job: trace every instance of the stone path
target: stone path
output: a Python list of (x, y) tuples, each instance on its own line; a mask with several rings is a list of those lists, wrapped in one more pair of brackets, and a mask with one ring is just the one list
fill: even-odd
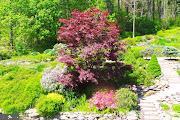
[[(172, 103), (180, 101), (180, 76), (176, 73), (177, 68), (180, 68), (180, 62), (178, 61), (173, 61), (165, 60), (165, 58), (158, 58), (159, 63), (161, 67), (162, 72), (162, 76), (160, 80), (168, 82), (169, 87), (165, 89), (158, 92), (157, 93), (150, 96), (144, 97), (140, 99), (139, 103), (141, 115), (140, 116), (141, 120), (171, 120), (172, 118), (163, 115), (162, 112), (160, 105), (160, 102), (164, 100), (167, 100), (167, 102), (172, 102)], [(173, 99), (171, 99), (172, 97), (173, 95)], [(170, 99), (167, 99), (168, 98)]]

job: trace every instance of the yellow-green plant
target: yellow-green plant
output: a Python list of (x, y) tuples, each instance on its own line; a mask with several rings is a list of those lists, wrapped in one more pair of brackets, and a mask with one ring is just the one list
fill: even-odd
[(36, 105), (36, 107), (38, 111), (39, 114), (47, 117), (50, 117), (56, 114), (62, 110), (63, 102), (64, 104), (65, 100), (64, 96), (61, 95), (56, 93), (50, 93), (46, 96), (41, 97)]

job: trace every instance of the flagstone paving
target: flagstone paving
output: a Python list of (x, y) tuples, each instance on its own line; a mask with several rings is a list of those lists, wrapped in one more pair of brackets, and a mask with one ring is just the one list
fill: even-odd
[[(164, 58), (158, 58), (158, 61), (161, 67), (162, 75), (163, 76), (159, 79), (162, 81), (166, 81), (167, 82), (169, 87), (164, 89), (165, 90), (160, 90), (160, 91), (152, 95), (145, 97), (140, 98), (139, 102), (140, 110), (140, 116), (141, 120), (172, 120), (174, 116), (170, 116), (164, 115), (162, 110), (161, 109), (160, 104), (163, 100), (164, 101), (171, 103), (180, 103), (180, 76), (176, 73), (177, 68), (180, 68), (180, 61), (177, 61), (167, 60)], [(180, 120), (180, 118), (178, 118), (179, 120)]]

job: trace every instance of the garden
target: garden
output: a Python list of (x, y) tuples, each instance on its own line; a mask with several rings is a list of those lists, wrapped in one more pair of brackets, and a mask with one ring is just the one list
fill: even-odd
[[(146, 106), (148, 110), (153, 106), (148, 106), (149, 102), (152, 105), (157, 104), (160, 106), (154, 110), (160, 110), (164, 118), (159, 117), (158, 119), (164, 119), (170, 116), (178, 119), (180, 116), (180, 92), (178, 92), (180, 83), (179, 79), (180, 69), (179, 64), (180, 50), (180, 27), (178, 23), (179, 17), (177, 20), (163, 19), (162, 23), (146, 18), (136, 18), (141, 24), (136, 23), (137, 29), (136, 37), (132, 37), (129, 29), (133, 16), (129, 13), (127, 18), (122, 7), (121, 10), (116, 2), (108, 1), (104, 2), (97, 0), (91, 2), (71, 1), (71, 4), (67, 1), (61, 4), (56, 0), (50, 1), (47, 0), (39, 2), (37, 0), (27, 1), (26, 2), (20, 1), (13, 2), (8, 5), (9, 1), (0, 1), (0, 25), (2, 25), (0, 32), (0, 119), (6, 120), (7, 119), (39, 120), (44, 119), (50, 120), (56, 119), (60, 120), (73, 119), (81, 120), (98, 119), (102, 120), (111, 119), (133, 120), (154, 118), (150, 115), (146, 115)], [(11, 21), (10, 28), (7, 29), (7, 21)], [(37, 9), (32, 9), (37, 3)], [(143, 30), (145, 24), (148, 28)], [(110, 9), (114, 4), (114, 10)], [(170, 96), (163, 96), (167, 93)], [(5, 10), (10, 11), (6, 14)], [(150, 109), (149, 113), (154, 112)], [(18, 11), (13, 9), (18, 8)], [(19, 14), (14, 13), (19, 11)], [(178, 89), (173, 91), (176, 87)]]

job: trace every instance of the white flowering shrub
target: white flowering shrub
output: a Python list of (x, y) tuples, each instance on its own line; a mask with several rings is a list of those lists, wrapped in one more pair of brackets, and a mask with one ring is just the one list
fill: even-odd
[(59, 77), (60, 79), (61, 77), (65, 72), (66, 74), (67, 68), (68, 67), (64, 67), (57, 65), (59, 66), (57, 66), (54, 68), (53, 69), (51, 68), (46, 69), (46, 70), (43, 75), (41, 81), (41, 85), (44, 90), (44, 91), (49, 92), (57, 91), (61, 93), (64, 91), (64, 85), (63, 85), (59, 82), (58, 81)]

